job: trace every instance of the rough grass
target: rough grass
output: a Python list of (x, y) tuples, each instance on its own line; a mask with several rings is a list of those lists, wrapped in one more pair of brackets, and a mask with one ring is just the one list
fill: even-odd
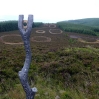
[[(34, 28), (32, 31), (31, 37), (36, 36), (46, 36), (52, 38), (51, 42), (31, 42), (32, 57), (32, 61), (29, 72), (29, 82), (32, 88), (33, 86), (37, 87), (38, 91), (36, 94), (35, 99), (55, 99), (56, 97), (60, 97), (60, 99), (98, 99), (99, 95), (99, 45), (97, 44), (87, 44), (80, 42), (75, 39), (69, 37), (67, 33), (63, 32), (62, 34), (52, 35), (48, 32), (50, 28), (43, 28), (45, 29), (43, 30), (47, 32), (43, 34), (37, 34), (35, 31), (39, 28)], [(25, 55), (24, 46), (22, 45), (6, 45), (1, 42), (0, 43), (0, 98), (3, 99), (25, 99), (25, 94), (20, 83), (18, 76), (18, 72), (23, 66)], [(15, 33), (18, 34), (18, 31), (15, 31), (11, 34)], [(5, 33), (3, 34), (7, 34), (9, 33)], [(2, 34), (0, 34), (0, 35), (4, 35)]]

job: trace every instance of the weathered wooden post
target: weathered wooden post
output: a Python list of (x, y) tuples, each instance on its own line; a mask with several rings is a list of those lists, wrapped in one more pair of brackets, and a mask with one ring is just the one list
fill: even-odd
[(31, 55), (30, 40), (30, 36), (32, 28), (33, 19), (33, 15), (29, 15), (28, 18), (27, 24), (27, 28), (26, 31), (23, 27), (23, 23), (24, 15), (19, 15), (18, 26), (19, 30), (23, 40), (26, 53), (26, 56), (23, 68), (22, 68), (20, 72), (19, 70), (18, 76), (19, 74), (19, 78), (24, 90), (25, 90), (26, 95), (26, 99), (34, 99), (35, 94), (37, 91), (36, 87), (32, 88), (30, 88), (28, 81), (28, 73), (31, 61)]

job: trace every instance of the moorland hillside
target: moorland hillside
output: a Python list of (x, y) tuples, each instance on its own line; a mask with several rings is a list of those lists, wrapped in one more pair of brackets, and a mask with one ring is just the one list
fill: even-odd
[[(61, 24), (60, 26), (58, 22), (57, 24), (43, 24), (33, 28), (31, 33), (30, 42), (31, 46), (32, 58), (31, 66), (30, 66), (28, 78), (30, 86), (32, 87), (36, 86), (38, 90), (38, 91), (35, 96), (35, 99), (59, 99), (57, 98), (64, 99), (98, 99), (99, 97), (99, 43), (99, 39), (98, 35), (92, 35), (91, 32), (84, 34), (85, 33), (72, 32), (61, 29)], [(23, 66), (24, 61), (25, 57), (24, 45), (18, 30), (12, 30), (14, 31), (10, 31), (0, 32), (0, 99), (25, 99), (25, 95), (24, 90), (23, 90), (18, 77), (18, 71), (20, 71)]]

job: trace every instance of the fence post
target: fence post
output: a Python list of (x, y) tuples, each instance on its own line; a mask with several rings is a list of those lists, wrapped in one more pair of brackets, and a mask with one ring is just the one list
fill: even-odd
[(31, 55), (30, 40), (30, 36), (32, 28), (33, 19), (33, 15), (30, 15), (28, 16), (27, 27), (25, 30), (23, 27), (23, 23), (24, 15), (19, 15), (18, 26), (21, 36), (23, 40), (26, 53), (26, 56), (23, 68), (22, 67), (21, 71), (18, 72), (20, 73), (18, 73), (20, 81), (26, 94), (26, 99), (34, 99), (35, 93), (37, 92), (37, 88), (36, 87), (32, 88), (30, 88), (28, 81), (28, 73), (31, 62)]

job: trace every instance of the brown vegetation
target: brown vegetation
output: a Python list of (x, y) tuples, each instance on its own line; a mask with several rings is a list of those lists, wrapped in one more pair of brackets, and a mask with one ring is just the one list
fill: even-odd
[(31, 38), (31, 41), (36, 42), (50, 42), (51, 40), (51, 38), (43, 36), (35, 36)]
[[(54, 99), (57, 95), (57, 93), (60, 97), (60, 99), (65, 99), (69, 97), (71, 97), (68, 99), (72, 99), (75, 97), (75, 99), (85, 99), (85, 98), (90, 99), (98, 99), (99, 95), (99, 48), (99, 44), (97, 43), (86, 43), (78, 41), (78, 39), (79, 38), (87, 40), (87, 42), (90, 41), (90, 42), (98, 39), (98, 37), (86, 35), (82, 34), (84, 35), (68, 32), (64, 32), (64, 31), (60, 34), (54, 35), (50, 33), (49, 32), (50, 27), (44, 28), (43, 29), (46, 33), (36, 33), (36, 31), (42, 29), (43, 26), (39, 27), (41, 28), (33, 28), (32, 31), (30, 40), (31, 46), (32, 57), (32, 61), (29, 72), (29, 81), (32, 86), (37, 86), (38, 90), (39, 90), (35, 97), (38, 99)], [(12, 32), (4, 32), (0, 33), (1, 40), (0, 41), (0, 95), (7, 97), (5, 98), (0, 98), (3, 99), (8, 99), (8, 96), (10, 97), (9, 99), (24, 99), (25, 96), (21, 87), (20, 88), (20, 84), (18, 76), (18, 72), (23, 66), (25, 55), (24, 46), (22, 45), (16, 45), (14, 46), (2, 43), (2, 37), (4, 37), (3, 40), (7, 42), (13, 43), (17, 42), (22, 42), (21, 36), (16, 36), (19, 35), (19, 31), (14, 31)], [(55, 27), (56, 30), (50, 31), (54, 33), (60, 32), (59, 28)], [(77, 38), (71, 38), (70, 35), (77, 36)], [(46, 42), (47, 39), (48, 41), (48, 37), (50, 42)], [(81, 98), (81, 96), (84, 97), (84, 98)], [(68, 88), (70, 89), (72, 90), (68, 90)], [(60, 91), (62, 92), (64, 93), (60, 93)], [(5, 37), (3, 36), (8, 35)], [(78, 98), (76, 98), (77, 95)], [(46, 95), (44, 94), (47, 93)]]
[[(21, 36), (16, 34), (7, 34), (9, 35), (4, 35), (0, 37), (2, 43), (7, 44), (14, 45), (19, 44), (23, 44), (22, 40), (21, 39)], [(19, 43), (20, 40), (22, 41), (20, 42)]]

